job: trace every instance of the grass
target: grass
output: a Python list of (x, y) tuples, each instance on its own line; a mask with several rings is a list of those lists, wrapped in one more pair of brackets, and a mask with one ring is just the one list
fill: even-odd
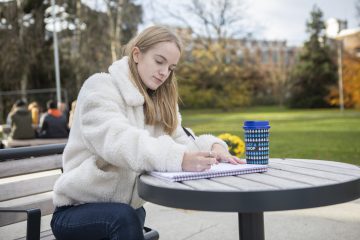
[(294, 110), (288, 110), (283, 108), (267, 107), (259, 107), (240, 110), (229, 112), (223, 112), (216, 110), (182, 110), (183, 126), (192, 128), (197, 134), (210, 133), (216, 135), (227, 132), (240, 136), (243, 139), (244, 134), (242, 126), (244, 120), (269, 120), (271, 125), (270, 134), (270, 157), (275, 158), (296, 158), (313, 159), (332, 160), (360, 165), (360, 111), (352, 110), (345, 110), (342, 114), (338, 109)]

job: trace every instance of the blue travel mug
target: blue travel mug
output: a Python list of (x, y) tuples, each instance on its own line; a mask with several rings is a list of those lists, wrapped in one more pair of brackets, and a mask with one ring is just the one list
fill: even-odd
[(269, 121), (245, 121), (243, 127), (245, 131), (246, 160), (248, 164), (268, 164), (269, 156), (269, 130), (270, 128)]

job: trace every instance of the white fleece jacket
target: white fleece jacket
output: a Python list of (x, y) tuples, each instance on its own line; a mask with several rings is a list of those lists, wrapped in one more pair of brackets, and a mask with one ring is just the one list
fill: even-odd
[(167, 135), (160, 126), (145, 125), (143, 109), (144, 98), (129, 78), (128, 58), (125, 57), (109, 66), (109, 73), (95, 74), (86, 80), (80, 91), (78, 98), (72, 126), (67, 144), (63, 154), (63, 166), (64, 172), (55, 183), (53, 201), (55, 206), (74, 205), (91, 202), (119, 202), (129, 204), (134, 208), (142, 206), (144, 201), (138, 197), (136, 180), (141, 172), (154, 170), (163, 171), (181, 171), (181, 165), (183, 157), (185, 151), (210, 151), (212, 144), (219, 143), (226, 147), (226, 143), (211, 135), (202, 135), (193, 139), (187, 136), (181, 127), (181, 118), (179, 113), (179, 125), (172, 136)]

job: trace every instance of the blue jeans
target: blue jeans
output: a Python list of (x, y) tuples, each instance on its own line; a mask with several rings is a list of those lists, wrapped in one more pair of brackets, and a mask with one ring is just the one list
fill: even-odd
[(121, 240), (144, 240), (143, 229), (146, 213), (143, 207), (135, 210), (129, 205), (121, 203), (89, 203), (81, 205), (58, 207), (56, 208), (51, 221), (51, 226), (54, 236), (59, 240), (80, 240), (84, 239), (89, 240)]

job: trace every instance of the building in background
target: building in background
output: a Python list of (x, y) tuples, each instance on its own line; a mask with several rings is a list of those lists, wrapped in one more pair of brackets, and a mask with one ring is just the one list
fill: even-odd
[(360, 28), (354, 28), (348, 29), (346, 20), (332, 18), (326, 21), (326, 32), (330, 46), (336, 51), (336, 55), (338, 67), (338, 88), (332, 88), (328, 98), (330, 103), (335, 106), (339, 106), (342, 112), (345, 108), (360, 108), (360, 90), (359, 79), (360, 47)]
[(355, 28), (351, 29), (346, 29), (340, 32), (338, 36), (340, 37), (343, 42), (343, 48), (346, 53), (351, 55), (352, 56), (356, 56), (354, 57), (360, 58), (360, 28)]
[[(296, 62), (296, 57), (299, 51), (299, 47), (295, 47), (287, 46), (287, 41), (265, 40), (261, 40), (250, 37), (238, 39), (227, 39), (226, 48), (230, 54), (226, 61), (236, 61), (241, 65), (249, 63), (251, 64), (255, 64), (266, 69), (281, 68), (287, 68), (293, 66)], [(185, 55), (189, 56), (186, 52), (190, 52), (193, 48), (198, 47), (202, 48), (204, 46), (201, 45), (202, 39), (200, 39), (192, 33), (191, 29), (187, 28), (175, 28), (176, 32), (183, 40), (185, 48)]]
[[(296, 64), (297, 58), (300, 48), (288, 46), (286, 41), (262, 40), (256, 39), (250, 36), (242, 38), (215, 39), (196, 35), (188, 28), (175, 28), (176, 33), (181, 37), (184, 43), (184, 50), (183, 57), (187, 62), (195, 62), (193, 50), (203, 50), (210, 53), (214, 60), (225, 64), (238, 65), (254, 77), (252, 81), (254, 94), (252, 103), (260, 105), (265, 104), (269, 105), (274, 104), (283, 105), (287, 91), (287, 85), (292, 67)], [(243, 77), (246, 79), (250, 76), (244, 73)], [(240, 79), (239, 83), (243, 82)]]

